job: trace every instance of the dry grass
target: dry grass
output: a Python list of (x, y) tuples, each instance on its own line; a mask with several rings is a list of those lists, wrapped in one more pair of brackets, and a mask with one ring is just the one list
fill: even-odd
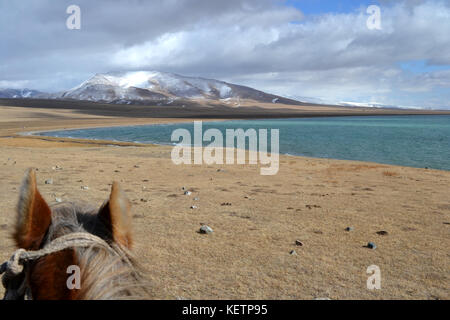
[[(120, 181), (133, 204), (137, 254), (150, 273), (156, 297), (164, 298), (225, 299), (308, 299), (318, 297), (343, 298), (448, 298), (449, 269), (450, 264), (445, 243), (449, 243), (448, 223), (450, 214), (447, 190), (450, 180), (449, 173), (406, 168), (402, 170), (402, 180), (393, 180), (387, 185), (380, 169), (359, 170), (359, 176), (347, 170), (342, 171), (334, 181), (329, 181), (327, 174), (328, 161), (297, 158), (296, 164), (281, 165), (279, 174), (271, 177), (260, 176), (257, 166), (174, 166), (169, 159), (170, 147), (137, 148), (98, 147), (34, 148), (0, 147), (0, 174), (3, 182), (0, 187), (0, 225), (6, 225), (0, 231), (1, 244), (0, 257), (6, 259), (13, 251), (12, 242), (8, 240), (19, 184), (24, 170), (30, 166), (38, 167), (39, 184), (44, 197), (53, 204), (56, 196), (65, 200), (82, 199), (98, 206), (107, 198), (111, 180)], [(365, 269), (372, 264), (380, 265), (383, 278), (383, 290), (375, 292), (365, 289)], [(196, 233), (202, 222), (214, 228), (214, 234), (205, 236)], [(375, 252), (364, 247), (369, 240), (379, 245)], [(183, 186), (193, 191), (191, 196), (183, 196)], [(54, 179), (54, 185), (46, 185), (42, 182), (50, 177)], [(388, 230), (388, 236), (376, 235), (379, 230)], [(350, 233), (343, 230), (352, 225), (356, 230)], [(301, 247), (294, 246), (297, 239), (305, 244)], [(297, 250), (298, 256), (288, 255), (291, 250)], [(62, 166), (62, 170), (51, 170), (54, 165)], [(89, 191), (81, 190), (82, 184), (90, 187)], [(198, 209), (189, 209), (194, 204)]]
[(383, 168), (387, 168), (387, 166), (385, 165), (376, 164), (354, 163), (350, 163), (346, 161), (334, 161), (336, 160), (332, 161), (328, 169), (327, 170), (331, 173), (340, 172), (344, 171), (345, 172), (351, 171), (352, 172), (357, 172), (363, 170), (376, 169)]
[(382, 172), (383, 176), (391, 177), (395, 177), (399, 175), (397, 172), (391, 171), (384, 171)]

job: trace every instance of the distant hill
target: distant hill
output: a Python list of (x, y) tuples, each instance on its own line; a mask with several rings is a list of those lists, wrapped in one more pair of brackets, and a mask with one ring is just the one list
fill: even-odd
[(26, 89), (0, 89), (0, 98), (33, 98), (40, 97), (40, 96), (44, 97), (47, 95), (42, 92), (36, 90)]
[(49, 94), (48, 98), (92, 101), (99, 102), (121, 104), (172, 104), (178, 100), (201, 101), (209, 102), (210, 101), (219, 102), (233, 106), (239, 106), (241, 100), (250, 100), (263, 103), (277, 103), (295, 105), (303, 105), (298, 101), (267, 93), (248, 87), (229, 83), (217, 80), (197, 77), (190, 77), (169, 73), (154, 71), (133, 71), (131, 72), (115, 72), (96, 75), (72, 89), (54, 94)]

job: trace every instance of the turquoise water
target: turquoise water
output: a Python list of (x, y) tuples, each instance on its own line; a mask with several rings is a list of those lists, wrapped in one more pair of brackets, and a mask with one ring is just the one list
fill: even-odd
[[(217, 122), (203, 122), (203, 132), (209, 128), (216, 128), (222, 131), (225, 138), (225, 129), (251, 128), (258, 129), (267, 129), (270, 138), (270, 129), (279, 129), (280, 137), (280, 153), (313, 157), (368, 161), (389, 164), (417, 167), (450, 170), (450, 116), (375, 116), (371, 117), (336, 117), (262, 120), (240, 120)], [(170, 140), (173, 129), (184, 128), (190, 130), (193, 137), (193, 123), (184, 124), (154, 125), (73, 130), (50, 132), (39, 134), (50, 136), (123, 141), (134, 142), (166, 144), (174, 144)]]

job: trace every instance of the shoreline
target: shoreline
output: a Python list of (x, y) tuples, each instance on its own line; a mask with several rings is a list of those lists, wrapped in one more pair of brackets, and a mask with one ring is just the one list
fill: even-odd
[[(76, 127), (61, 129), (43, 130), (24, 132), (18, 132), (17, 135), (50, 141), (66, 142), (85, 144), (89, 144), (109, 146), (135, 146), (139, 147), (152, 146), (173, 147), (175, 144), (166, 143), (148, 142), (126, 141), (103, 139), (87, 138), (60, 137), (48, 135), (39, 135), (39, 133), (49, 133), (58, 131), (87, 130), (102, 128), (127, 128), (145, 126), (154, 126), (175, 125), (178, 123), (187, 123), (192, 124), (196, 121), (209, 122), (207, 123), (215, 122), (234, 121), (257, 120), (255, 119), (215, 119), (211, 120), (197, 119), (183, 119), (183, 120), (164, 123), (129, 124), (121, 125), (115, 125), (111, 126), (107, 124), (102, 126), (82, 127), (83, 128)], [(432, 170), (450, 172), (448, 169), (440, 169), (405, 165), (371, 161), (354, 159), (344, 159), (325, 157), (315, 157), (302, 155), (289, 152), (283, 153), (279, 152), (279, 156), (284, 156), (299, 157), (307, 159), (320, 159), (325, 160), (348, 161), (371, 164), (392, 166), (399, 167), (404, 167), (417, 169)], [(425, 116), (423, 115), (384, 115), (387, 116), (397, 116), (401, 117), (406, 116)], [(364, 117), (378, 117), (378, 115), (367, 115)], [(329, 116), (329, 118), (338, 118), (335, 116)], [(350, 118), (360, 116), (346, 116)], [(260, 118), (263, 120), (272, 120), (270, 119)], [(305, 117), (300, 117), (297, 119), (302, 119)], [(235, 145), (234, 149), (238, 149)], [(441, 115), (433, 115), (436, 116), (443, 116)], [(244, 149), (248, 152), (247, 148)]]

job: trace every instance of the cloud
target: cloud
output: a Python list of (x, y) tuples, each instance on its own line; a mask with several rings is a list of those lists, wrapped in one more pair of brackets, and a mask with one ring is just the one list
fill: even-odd
[(26, 87), (29, 83), (27, 80), (17, 81), (8, 81), (0, 80), (0, 88), (19, 89)]
[[(0, 50), (0, 74), (3, 81), (24, 81), (38, 89), (61, 90), (77, 84), (94, 73), (113, 70), (152, 69), (227, 80), (288, 96), (311, 96), (333, 102), (344, 101), (378, 102), (388, 104), (434, 107), (450, 107), (450, 85), (449, 81), (450, 57), (450, 1), (381, 1), (381, 30), (369, 30), (366, 25), (368, 15), (364, 7), (352, 12), (303, 15), (300, 9), (285, 5), (284, 1), (267, 0), (191, 1), (184, 0), (146, 1), (131, 0), (127, 1), (78, 1), (82, 11), (82, 30), (66, 30), (65, 25), (67, 1), (53, 2), (48, 0), (30, 3), (16, 2), (8, 4), (8, 10), (0, 10), (0, 34), (8, 50)], [(442, 67), (438, 70), (413, 72), (403, 69), (400, 64), (409, 61), (423, 61), (427, 64)]]

